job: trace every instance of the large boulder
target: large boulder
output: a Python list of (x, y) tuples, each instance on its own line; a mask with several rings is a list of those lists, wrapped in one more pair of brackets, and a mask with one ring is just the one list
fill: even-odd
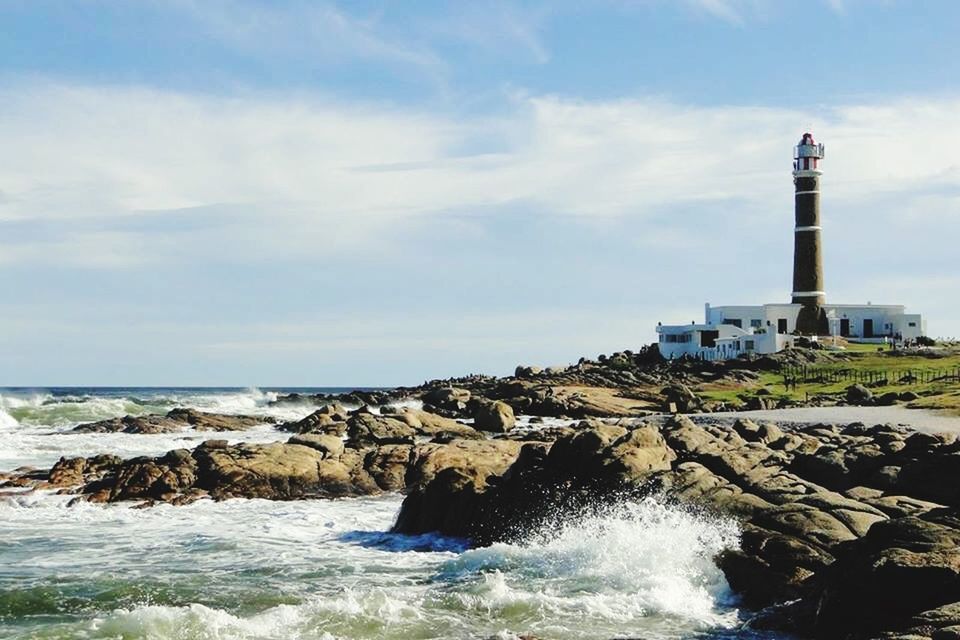
[(46, 482), (48, 486), (63, 489), (78, 487), (94, 479), (98, 479), (111, 471), (123, 461), (118, 456), (103, 454), (88, 458), (78, 457), (70, 458), (62, 457), (49, 471)]
[(454, 535), (469, 536), (473, 523), (477, 522), (479, 505), (475, 499), (484, 493), (489, 479), (505, 474), (518, 458), (523, 444), (507, 440), (488, 440), (484, 441), (457, 441), (447, 444), (433, 444), (419, 445), (411, 454), (411, 462), (405, 482), (412, 490), (405, 500), (394, 527), (394, 531), (407, 532), (441, 531)]
[(860, 384), (855, 384), (847, 387), (845, 392), (845, 396), (848, 403), (855, 405), (868, 405), (872, 403), (874, 397), (872, 392), (866, 387)]
[(875, 523), (861, 539), (851, 542), (839, 549), (837, 561), (823, 572), (817, 619), (817, 628), (821, 637), (842, 637), (853, 633), (872, 634), (886, 629), (901, 628), (925, 612), (960, 601), (960, 513), (955, 509), (942, 509), (929, 512), (918, 517), (905, 517)]
[(430, 390), (423, 394), (421, 398), (425, 405), (443, 410), (452, 413), (459, 414), (465, 411), (471, 399), (471, 392), (465, 389), (453, 387), (444, 387)]
[(479, 404), (474, 415), (474, 425), (476, 429), (484, 431), (502, 433), (511, 430), (515, 425), (516, 419), (512, 407), (504, 402), (500, 401), (494, 401), (490, 402), (483, 402)]
[(292, 422), (279, 425), (280, 430), (296, 433), (323, 433), (335, 435), (343, 435), (346, 431), (346, 423), (349, 418), (347, 410), (339, 403), (325, 405), (299, 421)]
[(308, 497), (330, 497), (374, 493), (380, 490), (368, 477), (366, 481), (340, 460), (329, 456), (329, 451), (302, 444), (271, 443), (254, 445), (244, 444), (229, 446), (200, 446), (194, 454), (197, 464), (197, 486), (219, 499), (234, 497), (278, 499), (288, 499)]
[(689, 413), (701, 408), (702, 402), (698, 396), (687, 386), (679, 383), (669, 385), (663, 388), (661, 393), (663, 400), (663, 409), (669, 412)]
[(405, 422), (393, 417), (361, 412), (356, 412), (348, 419), (347, 426), (348, 443), (352, 446), (358, 448), (363, 446), (391, 444), (413, 444), (416, 440), (418, 434), (416, 429)]
[(449, 439), (455, 438), (478, 439), (483, 437), (477, 430), (468, 425), (456, 421), (456, 420), (421, 410), (410, 408), (401, 408), (390, 414), (389, 417), (395, 418), (405, 423), (416, 431), (420, 435), (427, 437)]

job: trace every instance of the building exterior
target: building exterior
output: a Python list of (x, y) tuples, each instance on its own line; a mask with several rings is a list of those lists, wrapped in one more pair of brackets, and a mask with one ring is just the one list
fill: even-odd
[(658, 325), (659, 351), (665, 358), (696, 357), (710, 360), (734, 358), (744, 354), (771, 354), (793, 345), (798, 336), (822, 337), (835, 336), (869, 342), (912, 340), (925, 335), (925, 322), (919, 314), (908, 314), (903, 305), (861, 305), (827, 304), (822, 259), (822, 229), (820, 215), (820, 162), (824, 156), (824, 146), (816, 143), (811, 134), (805, 133), (794, 151), (793, 174), (795, 189), (794, 267), (791, 303), (776, 303), (753, 306), (706, 306), (703, 324), (675, 325)]

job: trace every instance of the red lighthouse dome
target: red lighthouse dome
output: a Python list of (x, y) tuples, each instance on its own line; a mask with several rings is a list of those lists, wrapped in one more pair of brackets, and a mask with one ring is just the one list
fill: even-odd
[(824, 157), (824, 148), (822, 144), (818, 144), (811, 133), (808, 132), (803, 134), (801, 140), (794, 149), (794, 168), (795, 176), (797, 172), (810, 171), (814, 171), (819, 172), (819, 160)]

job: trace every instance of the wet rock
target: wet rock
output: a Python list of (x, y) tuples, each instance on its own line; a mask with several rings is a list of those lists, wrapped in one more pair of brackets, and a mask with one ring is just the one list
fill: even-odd
[(186, 423), (195, 430), (216, 431), (240, 431), (260, 425), (274, 423), (274, 418), (266, 416), (229, 415), (203, 412), (188, 408), (184, 409), (172, 409), (166, 416), (169, 419)]
[(196, 485), (218, 499), (234, 497), (277, 499), (281, 500), (313, 496), (328, 497), (372, 493), (377, 491), (376, 486), (359, 486), (355, 483), (350, 467), (338, 459), (328, 457), (329, 452), (303, 445), (274, 443), (259, 445), (242, 444), (220, 449), (198, 448), (195, 454), (198, 476)]
[(109, 472), (122, 461), (118, 456), (103, 454), (89, 458), (78, 457), (72, 458), (62, 457), (49, 471), (47, 481), (48, 486), (64, 489), (80, 486)]
[(836, 562), (823, 572), (816, 625), (822, 636), (836, 637), (848, 633), (873, 633), (886, 629), (902, 628), (915, 617), (934, 609), (960, 601), (960, 514), (954, 509), (940, 509), (916, 517), (910, 516), (876, 523), (861, 539), (849, 543), (838, 550)]
[(117, 432), (143, 434), (173, 433), (190, 429), (201, 431), (242, 431), (258, 425), (273, 423), (275, 419), (265, 416), (249, 416), (208, 413), (195, 410), (178, 408), (172, 410), (163, 416), (157, 415), (128, 416), (79, 425), (72, 430), (81, 433), (94, 433)]

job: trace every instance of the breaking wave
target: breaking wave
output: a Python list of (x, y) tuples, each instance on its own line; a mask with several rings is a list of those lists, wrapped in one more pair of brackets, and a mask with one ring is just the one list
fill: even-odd
[[(17, 551), (0, 549), (0, 562), (16, 559), (4, 553), (32, 554), (22, 570), (34, 572), (13, 586), (0, 584), (0, 615), (5, 607), (26, 619), (56, 619), (58, 624), (20, 630), (16, 638), (112, 638), (164, 640), (285, 640), (327, 638), (515, 638), (526, 634), (544, 638), (621, 637), (668, 638), (730, 634), (739, 617), (713, 556), (738, 542), (738, 530), (731, 521), (702, 516), (650, 499), (532, 533), (526, 541), (468, 550), (457, 540), (434, 535), (404, 536), (387, 533), (402, 498), (394, 497), (288, 503), (242, 500), (140, 510), (118, 505), (65, 507), (66, 496), (47, 495), (0, 506), (0, 541), (43, 521), (44, 534)], [(113, 550), (107, 558), (94, 554), (94, 547)], [(737, 629), (737, 637), (756, 637)]]

